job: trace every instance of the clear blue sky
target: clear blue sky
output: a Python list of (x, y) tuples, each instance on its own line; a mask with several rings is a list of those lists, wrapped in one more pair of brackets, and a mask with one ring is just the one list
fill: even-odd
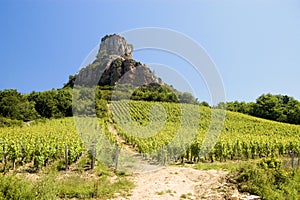
[[(208, 0), (204, 1), (139, 1), (109, 0), (105, 1), (87, 0), (75, 1), (43, 0), (45, 1), (31, 0), (26, 1), (0, 0), (0, 58), (1, 62), (0, 89), (9, 88), (14, 88), (23, 93), (47, 90), (61, 87), (68, 81), (68, 76), (77, 72), (83, 60), (95, 46), (99, 44), (100, 38), (109, 33), (118, 33), (129, 29), (145, 27), (158, 27), (174, 29), (191, 37), (204, 47), (214, 61), (223, 79), (227, 100), (254, 101), (261, 93), (287, 94), (300, 100), (300, 1), (277, 0), (221, 1)], [(145, 54), (137, 53), (135, 58), (145, 63), (157, 62)], [(179, 65), (175, 59), (167, 65)], [(198, 96), (200, 100), (207, 100), (206, 97)]]

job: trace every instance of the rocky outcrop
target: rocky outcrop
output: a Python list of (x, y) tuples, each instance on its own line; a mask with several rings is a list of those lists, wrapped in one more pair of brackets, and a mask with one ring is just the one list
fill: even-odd
[(116, 34), (112, 34), (114, 35), (107, 35), (101, 39), (101, 42), (99, 50), (97, 56), (98, 61), (100, 61), (107, 58), (111, 56), (118, 56), (122, 57), (126, 59), (132, 59), (132, 56), (133, 46), (129, 44), (127, 44), (127, 42), (124, 37), (122, 37)]
[(108, 67), (104, 72), (101, 78), (100, 77), (99, 85), (108, 85), (112, 86), (116, 84), (116, 83), (121, 84), (125, 84), (135, 86), (150, 85), (148, 84), (154, 83), (163, 84), (161, 80), (161, 79), (158, 78), (154, 76), (154, 75), (150, 70), (147, 65), (143, 64), (132, 59), (128, 59), (116, 58)]
[(108, 35), (102, 38), (98, 53), (94, 62), (88, 66), (80, 70), (76, 78), (75, 84), (85, 86), (93, 86), (98, 85), (102, 86), (106, 85), (113, 86), (116, 84), (126, 84), (134, 86), (148, 85), (152, 83), (163, 85), (163, 82), (153, 74), (147, 65), (143, 64), (132, 59), (133, 46), (127, 43), (127, 41), (122, 37), (116, 34)]

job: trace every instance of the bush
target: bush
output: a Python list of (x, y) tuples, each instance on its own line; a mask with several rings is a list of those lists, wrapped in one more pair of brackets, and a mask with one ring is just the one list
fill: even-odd
[(0, 175), (0, 199), (34, 199), (34, 193), (32, 192), (33, 188), (33, 185), (26, 181), (16, 177), (15, 176), (7, 175), (6, 176)]
[(23, 121), (18, 120), (14, 120), (2, 117), (0, 117), (0, 127), (8, 127), (17, 126), (21, 126), (23, 125)]
[(51, 177), (45, 178), (42, 179), (36, 182), (32, 182), (28, 180), (24, 179), (22, 179), (13, 175), (0, 175), (0, 200), (9, 199), (23, 199), (36, 200), (34, 199), (41, 200), (47, 200), (56, 199), (56, 194), (57, 194), (55, 185), (53, 180)]
[(282, 167), (281, 161), (277, 159), (271, 158), (267, 158), (255, 165), (251, 165), (249, 164), (241, 168), (238, 174), (236, 179), (239, 184), (239, 189), (243, 192), (247, 192), (261, 196), (264, 199), (299, 199), (300, 195), (300, 170), (288, 171)]

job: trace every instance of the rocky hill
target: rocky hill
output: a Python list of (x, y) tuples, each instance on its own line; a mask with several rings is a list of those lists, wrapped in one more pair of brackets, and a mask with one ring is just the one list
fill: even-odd
[(141, 63), (136, 61), (132, 58), (133, 46), (130, 44), (128, 44), (124, 37), (116, 34), (111, 35), (107, 35), (101, 39), (101, 42), (98, 53), (93, 63), (82, 69), (80, 71), (77, 75), (71, 78), (67, 86), (73, 86), (75, 81), (75, 85), (88, 86), (93, 86), (97, 85), (102, 86), (107, 86), (105, 85), (113, 86), (117, 84), (125, 84), (133, 86), (138, 86), (154, 84), (164, 85), (161, 79), (156, 77), (151, 71), (147, 65)]

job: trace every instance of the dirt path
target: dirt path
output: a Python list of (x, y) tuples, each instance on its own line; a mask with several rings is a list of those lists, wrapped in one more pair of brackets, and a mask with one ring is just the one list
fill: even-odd
[(236, 185), (227, 182), (226, 179), (228, 172), (220, 170), (221, 171), (211, 170), (197, 170), (185, 167), (180, 167), (168, 166), (153, 172), (140, 173), (133, 175), (132, 180), (136, 186), (126, 197), (122, 197), (118, 194), (114, 195), (117, 197), (112, 200), (141, 200), (139, 199), (148, 200), (179, 200), (183, 199), (200, 200), (229, 200), (260, 200), (259, 196), (247, 194), (242, 194), (238, 192)]
[(222, 187), (222, 183), (219, 182), (227, 173), (223, 171), (207, 170), (209, 171), (197, 170), (190, 168), (185, 168), (169, 166), (155, 172), (139, 174), (134, 175), (133, 180), (137, 187), (131, 192), (131, 196), (125, 199), (139, 200), (142, 199), (166, 199), (170, 200), (185, 199), (212, 199), (216, 200), (225, 198), (225, 194), (217, 189), (219, 189)]

